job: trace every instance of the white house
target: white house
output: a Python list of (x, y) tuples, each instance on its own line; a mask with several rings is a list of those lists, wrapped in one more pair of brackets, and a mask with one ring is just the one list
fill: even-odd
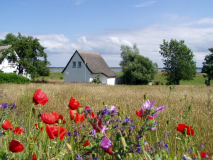
[(76, 50), (68, 62), (62, 73), (64, 73), (64, 80), (67, 82), (91, 82), (93, 79), (94, 78), (98, 76), (102, 84), (115, 85), (115, 80), (116, 76), (114, 72), (111, 70), (102, 57), (98, 52), (92, 52), (82, 51)]
[[(18, 62), (14, 62), (10, 61), (5, 58), (4, 58), (2, 62), (0, 64), (0, 71), (6, 73), (14, 73), (18, 74)], [(0, 56), (1, 58), (2, 54), (1, 50), (4, 50), (10, 48), (8, 47), (12, 47), (9, 45), (7, 46), (0, 46)], [(27, 77), (25, 78), (31, 79), (31, 78), (30, 74), (27, 74), (25, 70), (24, 68), (22, 76)], [(18, 58), (18, 55), (16, 53), (15, 54)]]

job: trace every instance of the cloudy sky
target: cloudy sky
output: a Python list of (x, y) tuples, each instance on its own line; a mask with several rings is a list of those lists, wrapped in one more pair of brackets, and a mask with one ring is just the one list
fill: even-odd
[(12, 33), (16, 34), (19, 32), (23, 35), (38, 38), (40, 43), (46, 48), (45, 51), (48, 55), (48, 59), (51, 63), (51, 67), (65, 67), (75, 50), (92, 51), (100, 53), (110, 67), (119, 67), (120, 57), (120, 46), (125, 45), (132, 46), (137, 43), (141, 55), (147, 57), (154, 62), (157, 62), (159, 67), (163, 67), (162, 57), (159, 53), (159, 45), (163, 43), (163, 40), (170, 41), (171, 39), (184, 40), (186, 45), (193, 51), (197, 67), (202, 67), (205, 55), (209, 54), (208, 48), (213, 48), (213, 0), (0, 0), (0, 17), (1, 21), (0, 30), (0, 39), (4, 39), (7, 33)]

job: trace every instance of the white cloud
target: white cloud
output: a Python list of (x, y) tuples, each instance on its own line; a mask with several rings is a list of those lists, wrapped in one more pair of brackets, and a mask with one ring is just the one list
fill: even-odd
[(140, 7), (146, 7), (151, 5), (155, 3), (157, 1), (148, 1), (150, 2), (146, 2), (142, 4), (137, 5), (133, 6), (137, 8)]
[[(123, 45), (134, 46), (132, 45), (136, 43), (140, 51), (140, 54), (148, 58), (154, 62), (157, 62), (159, 67), (163, 67), (162, 57), (159, 53), (159, 45), (163, 43), (163, 39), (169, 41), (172, 39), (180, 40), (184, 40), (186, 45), (192, 50), (195, 56), (194, 59), (197, 63), (197, 67), (202, 67), (202, 63), (206, 55), (210, 53), (207, 48), (213, 48), (213, 27), (199, 28), (199, 25), (195, 25), (196, 24), (210, 22), (206, 19), (202, 19), (195, 22), (194, 21), (194, 25), (181, 24), (175, 26), (171, 25), (161, 25), (159, 24), (151, 25), (145, 28), (132, 29), (126, 30), (111, 30), (106, 32), (102, 34), (88, 35), (80, 36), (75, 40), (71, 40), (62, 34), (34, 35), (29, 35), (38, 38), (40, 43), (45, 47), (47, 47), (46, 51), (48, 54), (48, 60), (51, 62), (52, 66), (65, 66), (72, 55), (76, 50), (92, 51), (99, 52), (103, 57), (107, 63), (110, 67), (115, 67), (119, 66), (120, 58), (120, 46)], [(5, 33), (0, 33), (0, 38), (3, 39), (7, 33), (3, 32)]]

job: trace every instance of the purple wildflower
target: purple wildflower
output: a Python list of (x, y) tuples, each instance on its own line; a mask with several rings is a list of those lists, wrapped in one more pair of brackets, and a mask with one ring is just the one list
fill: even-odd
[(149, 100), (148, 100), (144, 103), (143, 104), (144, 109), (150, 109), (154, 106), (156, 102), (154, 101), (151, 102), (151, 104)]
[(103, 133), (107, 130), (109, 129), (104, 125), (101, 130), (102, 134)]
[(126, 122), (129, 122), (130, 119), (127, 117), (125, 119)]
[(104, 136), (104, 138), (100, 141), (102, 142), (100, 142), (102, 147), (106, 149), (110, 147), (112, 144), (112, 143), (109, 139)]
[(156, 108), (156, 113), (165, 109), (165, 106), (160, 106), (162, 107)]
[(154, 131), (152, 130), (157, 130), (157, 127), (152, 127), (151, 130)]
[(94, 137), (96, 135), (96, 131), (97, 130), (93, 129), (90, 131), (92, 132), (91, 136)]

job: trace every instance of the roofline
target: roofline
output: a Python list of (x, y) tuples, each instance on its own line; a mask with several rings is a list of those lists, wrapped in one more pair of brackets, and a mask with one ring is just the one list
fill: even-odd
[[(85, 62), (81, 56), (78, 52), (78, 50), (76, 50), (73, 55), (70, 59), (66, 66), (61, 73), (65, 73), (64, 72), (68, 66), (75, 54), (77, 53), (81, 59), (84, 63), (85, 65)], [(87, 69), (92, 73), (93, 73), (88, 67), (86, 64)]]

